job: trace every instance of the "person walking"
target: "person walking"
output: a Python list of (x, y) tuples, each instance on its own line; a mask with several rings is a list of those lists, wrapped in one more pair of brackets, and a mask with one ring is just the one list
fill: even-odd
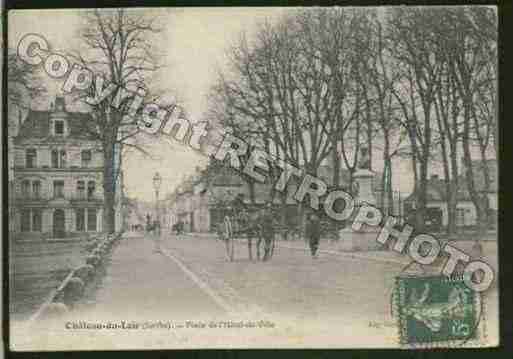
[(310, 250), (312, 258), (317, 258), (318, 255), (317, 252), (320, 240), (320, 221), (318, 216), (313, 212), (309, 217), (307, 222), (306, 229), (306, 236), (309, 242)]
[(267, 261), (270, 257), (271, 253), (271, 247), (273, 244), (275, 234), (274, 227), (274, 216), (272, 210), (272, 206), (270, 202), (266, 206), (265, 210), (261, 216), (259, 221), (260, 223), (262, 236), (264, 241), (264, 252), (263, 261)]
[(150, 214), (147, 214), (146, 217), (146, 231), (149, 235), (149, 233), (151, 229), (151, 218)]

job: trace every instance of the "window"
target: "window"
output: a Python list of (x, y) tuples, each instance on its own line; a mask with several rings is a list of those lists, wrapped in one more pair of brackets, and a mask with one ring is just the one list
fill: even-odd
[(60, 180), (59, 181), (55, 181), (53, 182), (54, 188), (54, 197), (57, 198), (64, 198), (64, 181)]
[(87, 195), (87, 199), (92, 199), (94, 198), (95, 190), (95, 183), (94, 181), (90, 181), (88, 182)]
[(82, 150), (81, 155), (82, 167), (87, 167), (90, 165), (92, 158), (92, 154), (91, 150)]
[(465, 224), (465, 209), (461, 208), (457, 208), (456, 211), (456, 225), (459, 226), (464, 226)]
[(64, 135), (64, 122), (60, 120), (56, 121), (55, 120), (54, 125), (55, 135), (61, 136)]
[(34, 231), (41, 232), (42, 228), (42, 214), (40, 209), (33, 209), (32, 212), (32, 231)]
[(52, 168), (58, 168), (59, 166), (59, 155), (57, 150), (52, 150), (51, 155)]
[(89, 208), (87, 211), (87, 225), (88, 231), (96, 231), (96, 209), (92, 208)]
[(34, 149), (27, 149), (26, 152), (26, 167), (29, 168), (34, 168), (36, 167), (37, 155), (37, 151)]
[(54, 149), (56, 150), (52, 150), (51, 155), (52, 168), (64, 168), (66, 164), (66, 152), (63, 150), (59, 150), (61, 151)]
[(30, 181), (28, 180), (24, 180), (22, 181), (21, 190), (21, 194), (23, 198), (30, 198)]
[(29, 209), (23, 209), (21, 212), (21, 231), (24, 232), (29, 232), (30, 230), (30, 223), (31, 219), (30, 216), (31, 214)]
[(32, 187), (33, 198), (38, 199), (42, 198), (41, 197), (41, 182), (38, 180), (34, 181), (33, 180)]
[(85, 231), (85, 211), (83, 208), (79, 208), (77, 209), (76, 210), (76, 230), (79, 231)]
[(83, 181), (78, 181), (77, 184), (77, 194), (79, 199), (84, 199), (86, 198), (85, 193), (85, 182)]

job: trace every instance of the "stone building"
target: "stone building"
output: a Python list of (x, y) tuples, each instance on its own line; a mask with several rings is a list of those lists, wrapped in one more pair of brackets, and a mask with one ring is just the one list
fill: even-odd
[[(426, 225), (430, 230), (436, 231), (445, 228), (448, 224), (448, 201), (445, 180), (434, 173), (427, 182)], [(476, 190), (483, 200), (488, 202), (488, 209), (489, 227), (492, 228), (496, 227), (496, 223), (498, 211), (498, 176), (497, 163), (496, 159), (490, 159), (485, 162), (488, 168), (489, 180), (488, 186), (486, 185), (485, 174), (483, 170), (481, 160), (474, 160), (470, 163), (473, 168), (475, 186)], [(471, 199), (465, 174), (465, 169), (462, 168), (458, 181), (456, 213), (456, 227), (464, 228), (467, 227), (471, 228), (477, 226), (477, 214), (476, 209)], [(415, 223), (414, 219), (416, 203), (416, 197), (414, 192), (404, 202), (405, 212), (410, 214), (409, 223)], [(461, 163), (465, 163), (462, 158)]]
[[(208, 168), (202, 171), (197, 170), (195, 174), (183, 180), (171, 197), (168, 206), (172, 224), (181, 221), (184, 225), (185, 231), (200, 232), (209, 232), (214, 231), (216, 227), (223, 220), (225, 213), (219, 203), (228, 203), (235, 198), (238, 194), (242, 194), (247, 205), (255, 207), (260, 207), (271, 200), (272, 184), (268, 182), (264, 183), (255, 182), (252, 187), (236, 170), (225, 167), (213, 171)], [(276, 193), (273, 202), (281, 211), (289, 225), (298, 227), (299, 215), (298, 202), (293, 198), (299, 186), (298, 179), (292, 177), (289, 181), (285, 196)], [(330, 186), (334, 170), (328, 166), (321, 166), (318, 170), (317, 177), (323, 180)], [(380, 198), (381, 184), (381, 174), (376, 172), (372, 188), (376, 198)], [(341, 187), (347, 187), (349, 180), (349, 170), (340, 169)], [(396, 202), (395, 209), (400, 207)]]
[[(102, 231), (103, 201), (103, 157), (100, 144), (87, 132), (84, 122), (92, 120), (89, 113), (67, 111), (64, 97), (57, 97), (49, 111), (40, 111), (30, 110), (13, 140), (13, 148), (9, 150), (14, 154), (14, 187), (10, 196), (14, 209), (14, 232), (16, 238), (60, 238), (78, 236)], [(117, 187), (118, 191), (116, 198), (117, 204), (116, 217), (121, 216), (122, 194), (121, 196), (123, 174), (119, 174)], [(116, 218), (117, 228), (122, 222), (120, 218)]]

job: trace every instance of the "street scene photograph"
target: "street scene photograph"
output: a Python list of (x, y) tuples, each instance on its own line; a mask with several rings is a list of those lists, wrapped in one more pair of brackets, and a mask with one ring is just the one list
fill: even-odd
[(463, 6), (132, 8), (12, 10), (7, 13), (7, 103), (8, 223), (8, 280), (9, 346), (12, 351), (129, 350), (243, 348), (440, 348), (495, 347), (499, 345), (498, 272), (499, 157), (498, 98), (498, 18), (496, 6)]

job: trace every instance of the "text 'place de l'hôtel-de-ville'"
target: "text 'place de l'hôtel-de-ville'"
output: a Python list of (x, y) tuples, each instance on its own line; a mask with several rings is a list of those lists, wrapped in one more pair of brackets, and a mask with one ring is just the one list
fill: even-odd
[[(88, 233), (101, 232), (103, 227), (103, 188), (102, 184), (104, 164), (100, 144), (84, 130), (83, 124), (90, 119), (90, 113), (68, 111), (64, 97), (57, 96), (48, 111), (30, 110), (24, 114), (20, 111), (15, 131), (9, 130), (9, 140), (13, 150), (9, 152), (9, 191), (9, 231), (14, 237), (51, 239), (78, 236)], [(121, 196), (123, 176), (121, 172), (117, 177), (116, 192), (116, 217), (115, 224), (117, 228), (121, 227)]]

